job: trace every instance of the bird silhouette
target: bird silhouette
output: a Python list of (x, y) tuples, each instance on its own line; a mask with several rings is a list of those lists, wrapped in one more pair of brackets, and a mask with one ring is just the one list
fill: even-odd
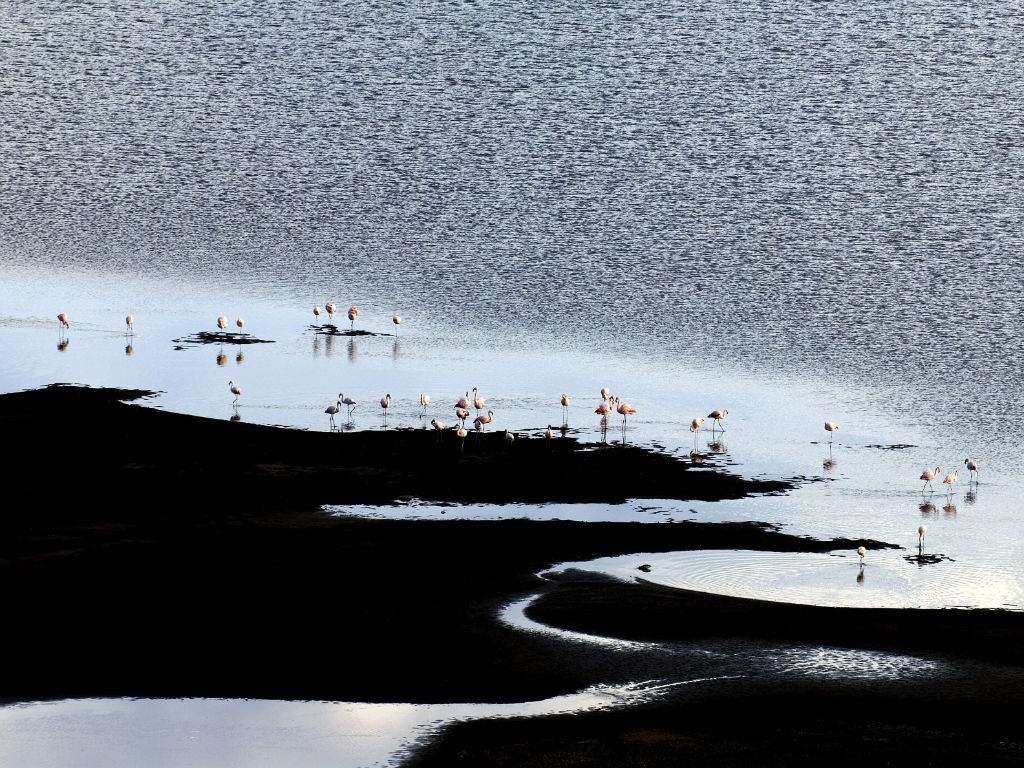
[(383, 414), (385, 425), (387, 420), (387, 413), (389, 408), (391, 404), (391, 394), (387, 394), (379, 401), (383, 411)]

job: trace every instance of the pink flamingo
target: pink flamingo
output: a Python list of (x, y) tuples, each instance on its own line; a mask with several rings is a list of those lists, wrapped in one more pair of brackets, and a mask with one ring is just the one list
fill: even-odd
[(974, 478), (974, 474), (979, 472), (978, 467), (977, 461), (969, 459), (965, 459), (965, 464), (970, 473), (969, 478), (969, 484)]
[(945, 476), (942, 482), (948, 486), (947, 495), (952, 495), (953, 491), (953, 486), (958, 480), (958, 471), (953, 471)]
[(725, 431), (721, 422), (725, 419), (728, 414), (728, 409), (717, 409), (708, 414), (708, 418), (713, 419), (713, 432), (714, 430), (714, 425), (717, 423), (721, 431)]
[(637, 410), (630, 404), (626, 402), (620, 402), (617, 407), (617, 412), (623, 416), (623, 426), (626, 425), (627, 416), (630, 415), (636, 414)]
[(233, 404), (237, 403), (238, 399), (242, 393), (241, 388), (235, 385), (233, 381), (229, 381), (229, 389), (231, 393), (235, 395), (235, 400), (234, 398)]
[(824, 425), (824, 429), (830, 433), (830, 444), (832, 440), (832, 433), (839, 430), (839, 425), (834, 422), (830, 422), (826, 421)]
[(940, 471), (940, 467), (937, 466), (933, 469), (925, 469), (921, 474), (919, 479), (924, 480), (925, 484), (922, 489), (922, 493), (926, 488), (931, 487), (932, 482), (937, 476)]
[(486, 414), (477, 416), (474, 421), (475, 428), (481, 431), (485, 429), (486, 425), (493, 421), (493, 411), (489, 410)]

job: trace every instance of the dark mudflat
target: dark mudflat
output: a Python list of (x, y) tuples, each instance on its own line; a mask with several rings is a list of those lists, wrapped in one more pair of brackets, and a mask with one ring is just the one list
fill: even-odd
[(787, 535), (763, 524), (589, 523), (558, 521), (409, 521), (328, 515), (320, 504), (386, 504), (409, 496), (443, 502), (580, 501), (614, 502), (629, 498), (715, 499), (787, 491), (791, 484), (777, 479), (753, 480), (641, 448), (522, 438), (508, 451), (501, 435), (483, 435), (462, 453), (455, 435), (422, 430), (326, 433), (196, 418), (144, 406), (146, 393), (61, 386), (0, 396), (0, 464), (7, 493), (0, 523), (0, 698), (10, 701), (72, 696), (193, 696), (425, 702), (533, 700), (604, 683), (677, 677), (684, 673), (672, 654), (623, 652), (513, 629), (495, 620), (500, 607), (509, 600), (541, 594), (526, 615), (564, 628), (673, 643), (730, 643), (749, 650), (752, 671), (765, 644), (821, 643), (929, 654), (958, 674), (939, 680), (822, 682), (757, 676), (708, 688), (688, 686), (658, 704), (594, 715), (460, 725), (416, 758), (424, 765), (711, 765), (852, 763), (854, 754), (876, 759), (888, 750), (915, 765), (976, 752), (992, 765), (1021, 759), (1020, 738), (1002, 713), (1020, 702), (1021, 614), (996, 611), (867, 611), (760, 603), (571, 574), (545, 582), (534, 574), (556, 563), (619, 553), (707, 548), (822, 551), (891, 546), (882, 542), (820, 541)]

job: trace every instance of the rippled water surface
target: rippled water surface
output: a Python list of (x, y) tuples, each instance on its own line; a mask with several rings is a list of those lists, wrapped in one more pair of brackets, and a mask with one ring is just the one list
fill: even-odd
[[(639, 498), (625, 505), (441, 509), (415, 503), (399, 510), (336, 509), (336, 514), (563, 517), (647, 520), (763, 520), (804, 535), (875, 538), (907, 548), (871, 555), (860, 587), (849, 555), (771, 561), (768, 556), (666, 555), (663, 571), (707, 589), (736, 588), (747, 566), (766, 577), (750, 587), (781, 599), (1022, 607), (1024, 531), (1019, 515), (1024, 254), (1024, 18), (1014, 4), (983, 3), (623, 3), (569, 4), (270, 2), (0, 2), (0, 391), (63, 382), (148, 388), (160, 393), (148, 406), (310, 429), (328, 428), (323, 411), (341, 391), (360, 401), (350, 429), (381, 429), (380, 396), (393, 394), (388, 427), (424, 427), (435, 417), (451, 421), (453, 400), (476, 385), (496, 413), (494, 428), (536, 434), (562, 418), (558, 395), (571, 393), (571, 435), (602, 439), (594, 408), (605, 385), (638, 409), (625, 430), (613, 419), (607, 439), (642, 443), (749, 475), (802, 479), (789, 495), (713, 504), (677, 504)], [(357, 327), (387, 336), (348, 337), (317, 334), (311, 308), (329, 301), (363, 308)], [(174, 343), (213, 326), (220, 314), (245, 317), (247, 331), (273, 344), (208, 346)], [(961, 469), (953, 494), (922, 495), (922, 468)], [(725, 435), (688, 432), (690, 418), (728, 407)], [(909, 563), (922, 523), (937, 563)], [(970, 485), (962, 462), (968, 455), (982, 462), (981, 483)], [(244, 390), (236, 409), (226, 387), (230, 378)], [(72, 331), (59, 336), (55, 316), (64, 310)], [(830, 447), (822, 422), (842, 424)], [(125, 336), (123, 317), (136, 315), (135, 335)], [(418, 411), (421, 392), (434, 399), (426, 416)]]

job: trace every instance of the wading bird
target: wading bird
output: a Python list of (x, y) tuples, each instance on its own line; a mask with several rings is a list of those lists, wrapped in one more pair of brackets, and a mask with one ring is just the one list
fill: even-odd
[(568, 411), (570, 403), (570, 399), (567, 393), (562, 393), (561, 398), (561, 403), (563, 410), (563, 424), (568, 423)]
[(329, 414), (329, 420), (332, 428), (336, 427), (334, 416), (341, 411), (342, 402), (339, 394), (339, 398), (336, 403), (327, 407), (324, 412)]
[(602, 419), (606, 419), (609, 414), (613, 412), (613, 406), (611, 400), (603, 400), (597, 407), (594, 412), (594, 413), (602, 416)]
[(835, 431), (839, 430), (839, 425), (834, 422), (828, 422), (828, 421), (824, 423), (824, 428), (830, 435), (830, 444), (832, 440), (832, 435)]
[(958, 470), (947, 474), (944, 478), (942, 482), (948, 486), (947, 495), (952, 495), (953, 491), (953, 486), (958, 480)]
[(473, 391), (474, 395), (473, 400), (473, 405), (478, 414), (485, 406), (485, 399), (478, 394), (478, 388), (474, 386)]
[(465, 429), (464, 425), (461, 425), (457, 428), (456, 433), (457, 437), (460, 439), (460, 453), (464, 452), (465, 439), (469, 432)]
[(515, 434), (506, 429), (504, 432), (505, 441), (507, 449), (511, 450), (513, 444), (515, 439)]
[(548, 425), (545, 432), (546, 444), (549, 451), (551, 448), (551, 442), (554, 436), (554, 431), (551, 425)]
[(977, 461), (969, 459), (965, 459), (965, 464), (970, 473), (969, 478), (969, 483), (975, 479), (974, 475), (979, 472), (978, 465)]
[(133, 315), (129, 314), (125, 318), (127, 333), (131, 334), (133, 331), (134, 319)]
[(430, 397), (426, 394), (420, 394), (420, 404), (422, 408), (422, 414), (425, 415), (428, 406), (430, 402)]
[(458, 406), (455, 410), (455, 415), (463, 425), (470, 414), (468, 408), (458, 408)]
[(359, 316), (360, 312), (359, 308), (355, 305), (351, 305), (348, 311), (348, 317), (351, 322), (351, 330), (354, 330), (354, 323), (355, 319)]
[(223, 330), (227, 328), (228, 322), (227, 316), (223, 316), (218, 317), (217, 321), (217, 325), (219, 329)]
[(713, 430), (714, 432), (716, 422), (721, 431), (725, 431), (722, 422), (728, 414), (728, 409), (717, 409), (708, 414), (707, 418), (713, 419)]
[(238, 399), (242, 393), (241, 388), (235, 385), (233, 381), (229, 380), (229, 391), (236, 396), (233, 403), (237, 403)]
[(469, 394), (468, 390), (465, 395), (458, 400), (453, 406), (454, 408), (459, 409), (467, 409), (470, 407)]
[(445, 423), (440, 421), (435, 418), (430, 421), (431, 425), (437, 433), (437, 438), (440, 443), (441, 437), (441, 433), (448, 427)]
[(383, 410), (383, 415), (386, 423), (388, 409), (391, 403), (391, 398), (390, 394), (386, 394), (380, 401), (380, 404)]
[(625, 427), (628, 414), (629, 415), (637, 414), (637, 410), (630, 404), (626, 402), (620, 402), (617, 407), (617, 412), (623, 416), (623, 426)]
[(609, 400), (611, 396), (610, 395), (610, 389), (607, 387), (603, 387), (600, 391), (601, 396), (603, 400)]
[(392, 321), (396, 327), (396, 337), (398, 333), (398, 327), (402, 321), (401, 315), (396, 314), (392, 317)]
[(342, 396), (344, 395), (339, 393), (339, 399), (347, 408), (348, 417), (351, 423), (352, 412), (353, 408), (357, 406), (357, 401), (349, 397)]
[(240, 317), (236, 319), (236, 326), (240, 329), (244, 327), (245, 323), (244, 319)]
[(940, 471), (940, 467), (938, 465), (933, 469), (925, 469), (921, 474), (919, 479), (924, 480), (925, 482), (921, 492), (924, 492), (925, 488), (932, 488), (933, 490), (932, 482), (937, 476)]
[(493, 421), (493, 411), (489, 410), (486, 414), (480, 415), (475, 418), (474, 423), (475, 428), (482, 431), (485, 429), (486, 425)]
[(863, 568), (863, 561), (866, 554), (866, 550), (864, 546), (859, 546), (857, 552), (860, 558), (860, 564)]
[(336, 305), (332, 302), (326, 302), (325, 308), (328, 314), (329, 318), (329, 322), (333, 323), (333, 316), (336, 311)]
[(918, 528), (919, 542), (919, 555), (923, 546), (923, 541), (928, 528), (924, 525), (922, 525)]
[(313, 309), (313, 313), (315, 318), (315, 322), (319, 325), (319, 320), (322, 310), (320, 306), (314, 305)]
[(64, 329), (70, 329), (70, 326), (68, 316), (66, 312), (60, 312), (57, 316), (59, 323), (59, 329), (63, 332)]

